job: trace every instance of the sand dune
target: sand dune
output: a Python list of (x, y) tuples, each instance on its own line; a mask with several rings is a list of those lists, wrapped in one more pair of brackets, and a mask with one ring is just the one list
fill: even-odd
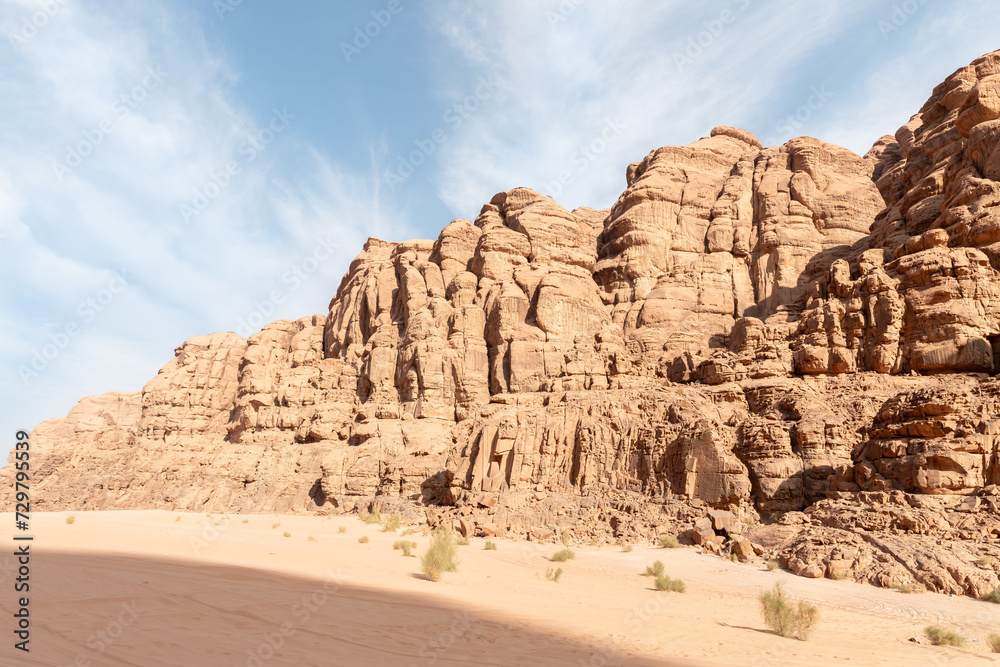
[[(459, 548), (460, 569), (434, 584), (419, 577), (419, 559), (403, 557), (391, 544), (401, 537), (349, 517), (203, 515), (162, 512), (76, 512), (74, 524), (66, 524), (67, 512), (33, 516), (31, 654), (14, 651), (12, 638), (0, 646), (2, 664), (49, 665), (420, 665), (986, 665), (993, 661), (982, 641), (990, 631), (1000, 631), (1000, 605), (930, 594), (908, 595), (847, 582), (804, 579), (698, 554), (692, 549), (667, 550), (636, 546), (632, 552), (575, 545), (576, 559), (557, 565), (565, 570), (559, 584), (544, 579), (550, 555), (563, 546), (499, 541), (498, 551), (484, 551), (482, 539)], [(782, 639), (766, 631), (756, 608), (756, 595), (780, 579), (791, 593), (818, 604), (822, 616), (810, 642)], [(954, 628), (973, 641), (964, 649), (923, 646), (907, 641), (932, 623)], [(665, 563), (667, 573), (687, 582), (687, 594), (658, 593), (640, 572), (656, 558)], [(0, 557), (0, 608), (9, 620), (14, 607), (12, 556)], [(409, 536), (423, 551), (428, 539), (419, 533)]]

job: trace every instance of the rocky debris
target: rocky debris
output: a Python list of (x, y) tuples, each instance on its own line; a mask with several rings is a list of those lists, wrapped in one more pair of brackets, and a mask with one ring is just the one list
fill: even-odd
[(998, 407), (1000, 352), (1000, 56), (997, 51), (948, 76), (911, 121), (862, 156), (806, 136), (769, 148), (745, 130), (722, 126), (687, 146), (660, 147), (627, 168), (625, 190), (609, 210), (566, 210), (546, 196), (521, 187), (496, 194), (474, 219), (449, 222), (435, 240), (369, 241), (351, 263), (325, 314), (273, 322), (248, 338), (224, 332), (190, 339), (141, 392), (84, 398), (66, 417), (39, 424), (32, 434), (35, 504), (39, 510), (156, 508), (227, 512), (342, 512), (383, 508), (407, 519), (478, 535), (554, 540), (566, 535), (585, 543), (652, 541), (665, 532), (742, 561), (771, 556), (802, 576), (848, 578), (889, 586), (920, 582), (930, 590), (979, 595), (997, 585), (1000, 526)]

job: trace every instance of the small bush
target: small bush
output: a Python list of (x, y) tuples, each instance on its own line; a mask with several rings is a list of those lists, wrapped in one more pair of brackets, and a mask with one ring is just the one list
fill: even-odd
[(65, 522), (67, 524), (73, 524), (75, 521), (75, 515), (71, 515), (71, 516), (66, 517)]
[(622, 551), (626, 553), (628, 553), (632, 552), (633, 548), (633, 546), (629, 544), (622, 546)]
[(247, 524), (249, 520), (247, 519), (246, 519), (242, 520), (243, 525), (244, 524)]
[(559, 551), (555, 553), (552, 557), (552, 562), (565, 562), (571, 560), (575, 558), (575, 554), (571, 549), (566, 548)]
[(385, 521), (383, 528), (383, 532), (396, 532), (400, 527), (401, 523), (401, 519), (400, 515), (396, 514), (391, 514)]
[(286, 538), (291, 536), (291, 533), (287, 531), (286, 530), (283, 534)]
[(767, 571), (774, 571), (780, 567), (780, 562), (774, 559), (767, 560), (766, 567)]
[(175, 517), (175, 521), (180, 521), (182, 517), (178, 515), (178, 516)]
[(370, 541), (368, 536), (362, 536), (358, 538), (358, 542), (362, 544), (366, 544)]
[(393, 550), (402, 550), (404, 557), (410, 557), (414, 555), (410, 551), (417, 547), (417, 543), (409, 540), (398, 540), (393, 545)]
[(994, 558), (991, 556), (985, 555), (980, 557), (976, 561), (976, 565), (980, 567), (987, 567), (991, 566), (994, 562)]
[(456, 541), (456, 544), (460, 546), (467, 546), (471, 543), (470, 542), (468, 538), (463, 536), (459, 536)]
[(673, 535), (663, 535), (659, 537), (659, 542), (661, 547), (671, 549), (680, 547), (679, 541), (677, 537)]
[(347, 529), (345, 526), (339, 526), (338, 529), (338, 533), (346, 533)]
[(272, 529), (275, 529), (280, 526), (280, 522), (275, 522), (277, 523), (272, 524)]
[(402, 532), (401, 535), (403, 537), (413, 534), (417, 533), (418, 531), (414, 528), (408, 528)]
[(371, 512), (359, 516), (360, 520), (367, 524), (378, 524), (382, 522), (382, 518), (377, 508), (373, 508)]
[(924, 629), (924, 633), (934, 646), (940, 646), (944, 645), (958, 647), (964, 646), (966, 640), (959, 635), (953, 632), (945, 630), (937, 626), (928, 626)]
[(893, 584), (891, 588), (905, 594), (913, 594), (926, 592), (923, 584), (917, 583), (903, 583), (901, 584)]
[(318, 542), (317, 538), (311, 535), (306, 539), (310, 542)]
[(982, 597), (982, 600), (994, 603), (1000, 603), (1000, 585)]
[(660, 575), (656, 577), (655, 586), (658, 591), (664, 591), (684, 593), (686, 589), (684, 582), (679, 579), (673, 579), (665, 575)]
[(777, 583), (771, 591), (761, 593), (759, 599), (763, 618), (767, 626), (777, 634), (782, 637), (806, 640), (818, 617), (818, 608), (804, 601), (794, 601), (786, 595), (780, 583)]
[(652, 566), (647, 566), (644, 576), (649, 576), (658, 577), (663, 576), (664, 572), (664, 565), (661, 561), (657, 560), (653, 564)]
[(492, 550), (496, 551), (497, 547), (496, 543), (491, 541), (487, 541), (485, 544), (485, 550)]
[(448, 531), (442, 529), (436, 531), (431, 538), (431, 544), (421, 560), (422, 569), (427, 578), (432, 581), (438, 581), (443, 573), (456, 571), (458, 563), (455, 558), (455, 542), (452, 534)]
[(996, 653), (1000, 653), (1000, 635), (994, 633), (990, 633), (985, 641), (990, 648), (991, 652)]
[(567, 547), (570, 545), (570, 535), (568, 531), (563, 531), (560, 536), (560, 540), (563, 545)]
[(561, 576), (563, 572), (562, 568), (558, 568), (554, 570), (551, 568), (547, 568), (546, 575), (546, 579), (554, 582), (558, 583)]

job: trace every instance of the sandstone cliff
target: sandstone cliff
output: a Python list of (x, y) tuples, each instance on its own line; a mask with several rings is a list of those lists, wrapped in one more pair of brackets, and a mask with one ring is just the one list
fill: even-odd
[(545, 196), (522, 187), (495, 195), (474, 220), (453, 220), (434, 241), (369, 241), (351, 264), (325, 314), (274, 322), (247, 339), (228, 332), (192, 338), (141, 392), (85, 398), (67, 417), (42, 423), (34, 433), (36, 509), (118, 509), (147, 508), (244, 512), (349, 511), (376, 503), (429, 523), (450, 522), (464, 532), (546, 538), (567, 529), (579, 540), (634, 540), (677, 531), (709, 551), (732, 550), (742, 559), (769, 553), (805, 576), (848, 576), (886, 586), (916, 580), (935, 590), (979, 595), (999, 584), (997, 568), (984, 555), (1000, 556), (1000, 422), (998, 418), (1000, 342), (1000, 57), (997, 51), (952, 74), (896, 136), (882, 137), (865, 157), (809, 137), (767, 148), (746, 131), (722, 126), (690, 145), (658, 148), (626, 170), (626, 189), (609, 210), (566, 210)]

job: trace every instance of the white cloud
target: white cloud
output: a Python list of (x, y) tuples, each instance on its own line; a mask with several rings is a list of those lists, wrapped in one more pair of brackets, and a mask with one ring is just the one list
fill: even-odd
[[(171, 358), (173, 349), (188, 337), (218, 330), (235, 330), (278, 290), (282, 299), (269, 307), (269, 320), (324, 312), (346, 266), (369, 234), (405, 235), (407, 217), (380, 205), (377, 178), (341, 169), (297, 133), (294, 117), (272, 123), (272, 115), (251, 114), (241, 103), (233, 88), (240, 75), (204, 40), (197, 19), (176, 8), (133, 2), (113, 11), (99, 5), (52, 0), (59, 9), (28, 39), (4, 39), (0, 54), (5, 76), (0, 88), (0, 225), (0, 274), (6, 285), (0, 316), (12, 326), (3, 335), (7, 376), (0, 393), (8, 423), (31, 426), (41, 419), (63, 415), (78, 397), (113, 390), (136, 390)], [(20, 36), (38, 3), (0, 0), (0, 35)], [(80, 305), (101, 297), (114, 271), (124, 270), (129, 286), (97, 312)], [(330, 233), (337, 239), (333, 255), (318, 263), (309, 259)], [(207, 196), (204, 209), (183, 219), (182, 203), (195, 207), (196, 190)], [(18, 369), (32, 369), (33, 357), (38, 368), (25, 385)], [(59, 349), (56, 356), (39, 364), (35, 355)], [(74, 336), (60, 336), (68, 324), (76, 327)], [(228, 164), (237, 164), (239, 173), (224, 175)]]

